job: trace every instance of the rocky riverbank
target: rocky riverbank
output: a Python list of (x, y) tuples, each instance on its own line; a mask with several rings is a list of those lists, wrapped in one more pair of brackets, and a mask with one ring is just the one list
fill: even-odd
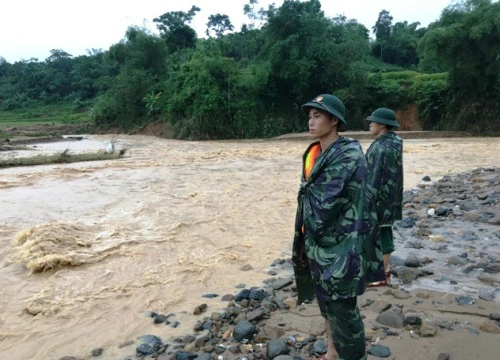
[[(359, 301), (366, 329), (366, 344), (370, 359), (384, 358), (399, 359), (473, 359), (492, 360), (498, 358), (497, 349), (500, 337), (500, 169), (478, 169), (469, 173), (444, 177), (436, 182), (425, 176), (418, 189), (405, 192), (405, 219), (396, 225), (396, 251), (391, 262), (393, 277), (390, 287), (369, 288)], [(129, 349), (130, 355), (124, 359), (217, 359), (244, 360), (265, 359), (288, 360), (318, 357), (326, 352), (324, 325), (316, 304), (297, 304), (290, 259), (276, 259), (268, 272), (270, 278), (259, 288), (246, 288), (243, 284), (237, 285), (234, 294), (206, 294), (193, 311), (192, 330), (182, 336), (168, 339), (146, 334), (135, 341), (124, 342), (119, 347)], [(150, 311), (151, 327), (178, 327), (177, 314), (160, 314)], [(104, 357), (109, 349), (94, 349), (83, 358)], [(220, 299), (219, 308), (214, 308), (213, 299)], [(79, 357), (66, 356), (60, 360), (73, 360)]]
[[(410, 284), (418, 278), (418, 287), (451, 292), (465, 293), (489, 301), (500, 301), (500, 248), (499, 244), (500, 234), (500, 169), (478, 169), (470, 173), (444, 177), (435, 183), (418, 185), (420, 189), (405, 192), (404, 204), (405, 210), (404, 220), (396, 225), (399, 247), (394, 255), (405, 255), (404, 260), (396, 256), (392, 259), (394, 271), (404, 284)], [(424, 177), (424, 181), (431, 178)]]

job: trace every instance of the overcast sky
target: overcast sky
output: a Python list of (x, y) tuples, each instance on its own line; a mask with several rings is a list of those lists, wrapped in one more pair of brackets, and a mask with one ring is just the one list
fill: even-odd
[[(115, 0), (89, 0), (81, 1), (59, 0), (26, 0), (22, 1), (4, 0), (1, 5), (0, 18), (0, 54), (10, 63), (23, 59), (36, 58), (43, 60), (49, 56), (51, 49), (61, 49), (75, 56), (86, 54), (86, 49), (97, 48), (105, 50), (122, 39), (128, 26), (133, 25), (143, 25), (157, 32), (152, 19), (169, 11), (188, 11), (193, 4), (202, 9), (195, 17), (191, 24), (200, 36), (204, 36), (208, 16), (215, 13), (227, 14), (238, 32), (243, 23), (249, 22), (243, 13), (243, 6), (250, 0)], [(455, 0), (321, 0), (322, 8), (327, 16), (331, 17), (341, 14), (356, 19), (370, 29), (376, 22), (379, 12), (383, 9), (388, 10), (394, 18), (393, 22), (408, 20), (409, 23), (419, 21), (423, 27), (438, 19), (442, 10)], [(274, 2), (278, 8), (284, 0), (259, 0), (259, 7), (266, 7)]]

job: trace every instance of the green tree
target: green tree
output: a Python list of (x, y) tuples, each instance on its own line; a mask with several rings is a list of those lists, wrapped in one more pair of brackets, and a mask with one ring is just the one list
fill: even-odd
[(167, 12), (160, 16), (153, 19), (153, 22), (157, 23), (157, 27), (168, 46), (169, 50), (173, 52), (187, 48), (193, 48), (195, 45), (197, 37), (195, 30), (188, 25), (196, 14), (201, 9), (193, 5), (188, 12), (180, 11)]
[(95, 101), (90, 111), (91, 118), (97, 126), (104, 128), (115, 127), (125, 129), (129, 129), (139, 125), (146, 121), (146, 114), (147, 110), (143, 104), (143, 97), (154, 88), (155, 80), (150, 73), (144, 70), (134, 69), (129, 69), (125, 72), (121, 72), (114, 80), (107, 91), (98, 97)]
[(344, 15), (339, 15), (330, 19), (333, 25), (334, 38), (337, 43), (353, 41), (355, 42), (362, 41), (364, 45), (368, 44), (369, 38), (369, 30), (363, 25), (359, 23), (354, 19), (347, 19)]
[(95, 55), (73, 57), (61, 49), (53, 49), (50, 56), (43, 62), (34, 59), (19, 61), (13, 64), (5, 63), (7, 66), (0, 66), (0, 100), (5, 100), (4, 107), (15, 108), (25, 108), (33, 101), (47, 103), (53, 103), (61, 101), (74, 101), (75, 108), (83, 108), (87, 106), (89, 101), (109, 88), (110, 79), (118, 74), (117, 64), (102, 52), (96, 52)]
[[(363, 69), (358, 65), (368, 54), (368, 40), (362, 26), (353, 21), (349, 21), (341, 18), (332, 20), (325, 17), (318, 0), (312, 0), (304, 2), (293, 0), (286, 0), (276, 12), (269, 17), (268, 24), (263, 28), (266, 36), (266, 44), (262, 50), (269, 63), (269, 74), (267, 86), (268, 101), (279, 110), (277, 115), (293, 119), (298, 116), (298, 106), (306, 100), (315, 95), (327, 92), (336, 92), (341, 89), (346, 89), (363, 84), (363, 76), (358, 76)], [(301, 120), (297, 125), (305, 128), (305, 123)]]
[(500, 84), (500, 2), (493, 2), (489, 0), (468, 0), (452, 5), (443, 11), (439, 20), (431, 25), (419, 44), (419, 51), (424, 68), (427, 64), (437, 63), (448, 71), (450, 88), (449, 96), (447, 100), (449, 121), (450, 125), (455, 128), (466, 128), (476, 131), (500, 130), (499, 112)]
[(224, 14), (219, 14), (214, 15), (210, 15), (208, 20), (206, 34), (208, 37), (213, 32), (219, 38), (223, 36), (224, 32), (233, 31), (234, 28), (228, 16)]
[(217, 42), (220, 50), (224, 56), (232, 58), (239, 62), (240, 66), (245, 67), (253, 60), (261, 59), (259, 53), (265, 43), (265, 39), (260, 30), (252, 30), (244, 29), (243, 31), (228, 34), (221, 38)]
[(47, 65), (46, 92), (49, 97), (54, 101), (62, 100), (72, 92), (72, 79), (71, 74), (73, 69), (74, 63), (72, 59), (72, 55), (60, 49), (53, 49), (50, 51), (51, 55), (45, 61)]
[(427, 29), (417, 29), (420, 24), (418, 21), (410, 24), (406, 21), (403, 22), (398, 22), (394, 25), (390, 44), (391, 48), (391, 53), (392, 59), (387, 62), (405, 67), (415, 66), (418, 65), (419, 59), (417, 50), (419, 41)]
[(117, 44), (112, 45), (109, 50), (109, 58), (118, 62), (122, 68), (131, 69), (137, 69), (144, 70), (155, 76), (161, 77), (165, 70), (165, 63), (168, 53), (167, 47), (164, 41), (160, 38), (152, 34), (147, 30), (136, 27), (129, 27), (126, 32), (124, 39)]
[(244, 5), (243, 10), (244, 14), (249, 18), (250, 22), (250, 24), (245, 24), (245, 29), (251, 29), (249, 30), (255, 29), (255, 25), (259, 17), (258, 10), (256, 10), (256, 5), (258, 5), (258, 0), (249, 0), (249, 3)]
[(207, 57), (204, 53), (196, 52), (190, 61), (182, 65), (173, 87), (168, 89), (169, 97), (167, 105), (167, 112), (169, 120), (175, 130), (175, 136), (181, 138), (193, 138), (197, 139), (224, 138), (233, 137), (235, 130), (232, 125), (232, 117), (233, 107), (231, 93), (234, 81), (237, 77), (237, 66), (234, 60), (218, 56)]
[(390, 12), (384, 9), (380, 12), (377, 20), (375, 24), (372, 28), (373, 31), (376, 36), (376, 43), (380, 52), (379, 58), (384, 61), (384, 54), (383, 52), (389, 41), (391, 35), (392, 29), (392, 22), (393, 18), (390, 14)]
[(71, 74), (72, 83), (71, 86), (74, 99), (80, 107), (86, 106), (86, 102), (91, 100), (108, 89), (114, 77), (118, 75), (119, 71), (119, 64), (108, 56), (110, 55), (98, 49), (92, 49), (87, 56), (79, 56), (73, 59), (74, 65)]
[(443, 65), (449, 71), (451, 85), (459, 89), (465, 94), (476, 97), (494, 93), (500, 76), (500, 63), (498, 59), (500, 52), (500, 3), (487, 0), (471, 0), (459, 3), (444, 10), (439, 21), (430, 25), (429, 30), (423, 38), (420, 44), (419, 49), (424, 59), (436, 61)]
[(68, 59), (72, 58), (72, 55), (68, 53), (63, 50), (59, 49), (54, 49), (50, 50), (51, 55), (46, 59), (46, 61), (51, 62), (56, 61), (62, 59)]
[[(418, 52), (417, 50), (419, 41), (425, 32), (426, 28), (421, 28), (417, 29), (420, 24), (418, 21), (410, 24), (407, 21), (395, 23), (391, 29), (390, 36), (382, 41), (376, 40), (372, 46), (372, 53), (377, 57), (386, 62), (396, 65), (408, 68), (417, 66), (419, 62)], [(379, 56), (383, 53), (383, 58)]]
[[(162, 38), (152, 34), (147, 30), (136, 27), (128, 27), (124, 39), (110, 48), (108, 55), (109, 59), (119, 64), (119, 74), (110, 81), (108, 90), (96, 99), (91, 111), (92, 118), (97, 125), (103, 127), (116, 126), (124, 128), (129, 128), (142, 124), (146, 119), (150, 109), (144, 106), (144, 99), (149, 93), (158, 93), (167, 70), (166, 61), (168, 53), (167, 46)], [(155, 111), (157, 104), (155, 100), (151, 111)]]

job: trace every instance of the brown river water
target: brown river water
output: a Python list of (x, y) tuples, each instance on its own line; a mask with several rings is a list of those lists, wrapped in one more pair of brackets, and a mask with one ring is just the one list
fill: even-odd
[[(270, 275), (265, 274), (274, 259), (291, 255), (296, 193), (298, 188), (302, 153), (309, 141), (278, 140), (186, 142), (142, 136), (121, 136), (116, 136), (116, 148), (129, 148), (126, 158), (120, 160), (4, 169), (0, 173), (0, 359), (57, 359), (66, 355), (89, 357), (92, 349), (99, 347), (106, 349), (101, 359), (119, 359), (134, 353), (138, 335), (154, 334), (164, 338), (190, 332), (198, 316), (190, 315), (195, 307), (204, 302), (209, 305), (209, 313), (225, 307), (219, 299), (205, 299), (200, 296), (207, 293), (236, 294), (235, 285), (258, 286)], [(496, 138), (406, 139), (404, 156), (406, 189), (414, 188), (425, 174), (436, 180), (445, 175), (500, 164), (500, 139)], [(59, 151), (68, 147), (73, 151), (104, 149), (110, 137), (91, 136), (81, 142), (41, 144), (31, 150), (1, 156), (24, 156), (28, 154)], [(181, 324), (177, 329), (153, 324), (152, 319), (146, 316), (147, 311), (174, 313)], [(249, 263), (254, 269), (244, 272), (239, 269)], [(367, 149), (371, 141), (362, 139), (363, 150)]]

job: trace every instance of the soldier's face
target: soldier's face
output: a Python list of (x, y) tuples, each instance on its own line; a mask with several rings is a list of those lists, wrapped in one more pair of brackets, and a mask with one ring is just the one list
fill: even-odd
[(370, 122), (369, 125), (371, 135), (376, 136), (382, 135), (385, 131), (386, 127), (383, 125), (378, 123), (372, 122)]
[(309, 112), (309, 130), (312, 135), (316, 138), (323, 138), (331, 134), (334, 129), (336, 129), (337, 124), (337, 120), (332, 120), (330, 115), (322, 111), (313, 108)]

